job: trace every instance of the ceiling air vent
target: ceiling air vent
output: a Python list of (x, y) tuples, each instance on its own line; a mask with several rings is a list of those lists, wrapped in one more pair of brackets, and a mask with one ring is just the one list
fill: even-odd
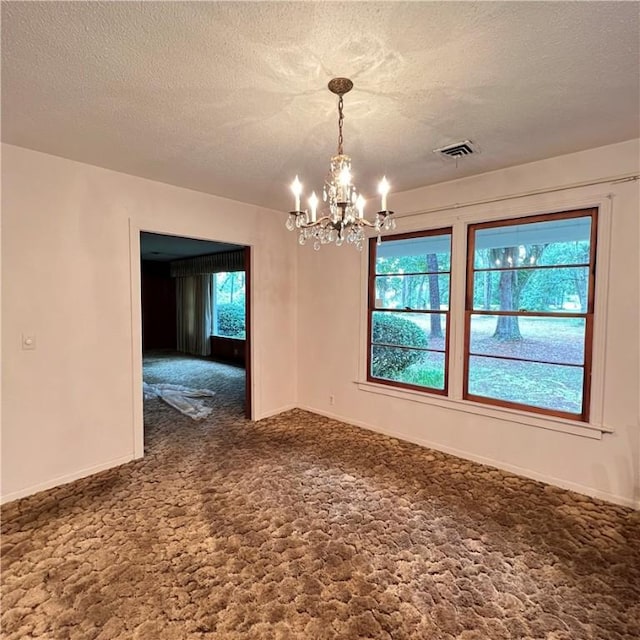
[(471, 141), (466, 140), (461, 142), (445, 146), (434, 150), (434, 153), (456, 159), (462, 158), (478, 152), (477, 149)]

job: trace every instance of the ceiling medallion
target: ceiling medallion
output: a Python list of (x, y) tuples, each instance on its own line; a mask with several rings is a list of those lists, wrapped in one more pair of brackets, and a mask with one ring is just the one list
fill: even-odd
[(334, 243), (339, 247), (345, 242), (354, 245), (359, 251), (363, 248), (366, 228), (374, 229), (380, 242), (381, 230), (395, 229), (395, 221), (392, 216), (393, 212), (387, 209), (387, 198), (390, 188), (385, 176), (379, 183), (378, 192), (381, 197), (381, 208), (370, 222), (364, 216), (365, 200), (352, 183), (351, 158), (343, 152), (343, 96), (353, 88), (353, 82), (347, 78), (334, 78), (328, 84), (329, 91), (339, 96), (338, 105), (338, 139), (337, 154), (331, 158), (330, 169), (323, 186), (322, 199), (325, 204), (322, 210), (318, 210), (319, 199), (314, 191), (308, 199), (309, 208), (302, 211), (300, 201), (302, 193), (302, 185), (297, 175), (291, 186), (295, 199), (295, 208), (289, 214), (286, 224), (287, 230), (299, 230), (299, 243), (304, 244), (309, 240), (313, 241), (314, 249), (318, 250), (322, 244)]

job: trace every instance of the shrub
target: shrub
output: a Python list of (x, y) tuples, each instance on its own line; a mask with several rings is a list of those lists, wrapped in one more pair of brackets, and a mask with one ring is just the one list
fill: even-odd
[[(372, 342), (423, 348), (427, 347), (428, 341), (425, 331), (415, 323), (408, 319), (387, 313), (375, 313), (373, 317), (373, 331)], [(391, 378), (404, 370), (421, 359), (422, 355), (420, 351), (383, 346), (374, 344), (372, 350), (371, 374), (376, 377)]]
[(245, 339), (245, 309), (243, 304), (233, 303), (217, 304), (217, 334), (221, 336)]

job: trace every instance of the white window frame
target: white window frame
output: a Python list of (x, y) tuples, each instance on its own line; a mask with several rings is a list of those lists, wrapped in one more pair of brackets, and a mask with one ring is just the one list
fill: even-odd
[[(603, 433), (612, 433), (613, 429), (604, 424), (604, 409), (606, 333), (611, 244), (612, 194), (593, 191), (593, 187), (585, 187), (578, 193), (554, 193), (523, 197), (517, 200), (475, 205), (422, 215), (419, 211), (403, 218), (400, 214), (396, 219), (397, 234), (452, 226), (452, 235), (448, 396), (444, 396), (422, 391), (395, 388), (384, 384), (367, 381), (367, 346), (368, 342), (367, 301), (369, 267), (367, 250), (361, 257), (361, 286), (360, 351), (357, 386), (360, 391), (379, 394), (410, 401), (556, 431), (597, 439), (601, 439)], [(470, 224), (519, 218), (593, 207), (598, 208), (597, 244), (593, 341), (592, 352), (591, 392), (588, 422), (538, 414), (524, 410), (490, 406), (463, 399), (464, 339), (467, 229)]]

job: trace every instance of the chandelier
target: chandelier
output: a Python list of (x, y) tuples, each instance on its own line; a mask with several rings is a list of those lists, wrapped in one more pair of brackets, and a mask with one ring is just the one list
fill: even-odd
[(343, 152), (343, 95), (349, 92), (353, 87), (352, 81), (346, 78), (334, 78), (328, 84), (329, 91), (339, 96), (338, 105), (338, 139), (337, 154), (331, 158), (329, 170), (322, 191), (322, 199), (325, 204), (322, 210), (318, 210), (319, 199), (314, 191), (308, 199), (309, 208), (302, 211), (300, 203), (302, 192), (302, 186), (297, 175), (291, 186), (295, 199), (295, 209), (289, 213), (286, 226), (290, 231), (299, 230), (299, 242), (302, 246), (308, 241), (313, 241), (314, 249), (318, 250), (322, 244), (334, 243), (339, 246), (346, 242), (355, 246), (358, 250), (362, 250), (365, 238), (365, 229), (372, 228), (377, 234), (379, 244), (381, 231), (395, 229), (395, 221), (392, 217), (393, 212), (387, 209), (387, 196), (390, 188), (385, 176), (379, 183), (378, 192), (381, 197), (381, 209), (371, 221), (364, 218), (365, 199), (356, 189), (352, 181), (351, 158)]

